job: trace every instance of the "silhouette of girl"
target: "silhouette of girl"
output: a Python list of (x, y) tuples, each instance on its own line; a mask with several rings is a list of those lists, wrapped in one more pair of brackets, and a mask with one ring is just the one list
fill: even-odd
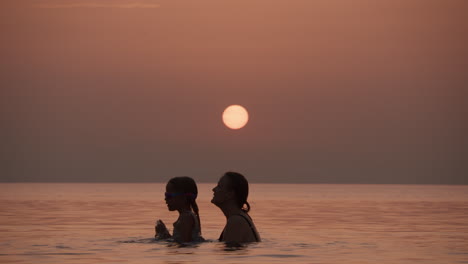
[(173, 232), (172, 237), (162, 220), (157, 220), (155, 228), (156, 233), (155, 238), (160, 239), (169, 239), (171, 238), (175, 241), (180, 243), (189, 242), (198, 242), (204, 240), (201, 235), (201, 229), (198, 206), (197, 205), (196, 200), (198, 192), (196, 183), (191, 177), (177, 177), (170, 179), (166, 186), (165, 199), (169, 211), (179, 211), (179, 216), (177, 220), (173, 225)]

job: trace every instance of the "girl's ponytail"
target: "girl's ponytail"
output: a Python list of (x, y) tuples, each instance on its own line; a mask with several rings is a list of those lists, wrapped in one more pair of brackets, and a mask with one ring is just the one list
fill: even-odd
[(197, 217), (199, 230), (200, 230), (200, 235), (201, 233), (201, 227), (199, 213), (199, 209), (195, 199), (196, 199), (195, 197), (194, 199), (190, 199), (191, 207)]

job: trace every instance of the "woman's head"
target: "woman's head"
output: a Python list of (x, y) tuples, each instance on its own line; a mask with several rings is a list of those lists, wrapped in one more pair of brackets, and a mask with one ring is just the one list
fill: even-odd
[(214, 195), (212, 201), (215, 205), (220, 206), (228, 200), (232, 199), (239, 208), (246, 212), (250, 211), (250, 206), (247, 201), (249, 190), (248, 182), (242, 174), (234, 172), (226, 172), (220, 179), (217, 186), (213, 189)]
[(194, 180), (189, 177), (183, 176), (181, 177), (175, 177), (169, 180), (166, 187), (165, 199), (169, 210), (173, 211), (185, 207), (189, 206), (198, 215), (198, 207), (196, 203), (196, 198), (198, 194), (197, 186)]

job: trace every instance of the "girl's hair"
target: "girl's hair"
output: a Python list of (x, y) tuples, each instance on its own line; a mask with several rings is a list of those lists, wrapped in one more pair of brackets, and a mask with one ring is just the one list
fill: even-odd
[(178, 191), (185, 193), (185, 196), (187, 200), (190, 204), (190, 206), (192, 210), (196, 215), (200, 226), (200, 230), (201, 232), (201, 227), (199, 213), (199, 209), (196, 200), (198, 192), (197, 186), (195, 181), (190, 177), (184, 176), (180, 176), (182, 177), (175, 177), (169, 180), (168, 183), (172, 184), (173, 187)]
[(245, 177), (241, 174), (236, 172), (227, 172), (223, 175), (229, 179), (228, 189), (234, 191), (234, 192), (236, 196), (236, 200), (237, 204), (241, 210), (242, 210), (246, 213), (250, 211), (250, 206), (248, 202), (247, 201), (249, 191), (249, 187), (248, 182)]

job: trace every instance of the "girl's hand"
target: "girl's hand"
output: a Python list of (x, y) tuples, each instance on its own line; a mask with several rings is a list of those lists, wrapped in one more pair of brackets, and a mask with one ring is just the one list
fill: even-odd
[(170, 237), (172, 237), (171, 236), (168, 230), (165, 225), (162, 221), (163, 220), (157, 220), (155, 227), (155, 233), (156, 231), (155, 238), (164, 239), (166, 239)]

